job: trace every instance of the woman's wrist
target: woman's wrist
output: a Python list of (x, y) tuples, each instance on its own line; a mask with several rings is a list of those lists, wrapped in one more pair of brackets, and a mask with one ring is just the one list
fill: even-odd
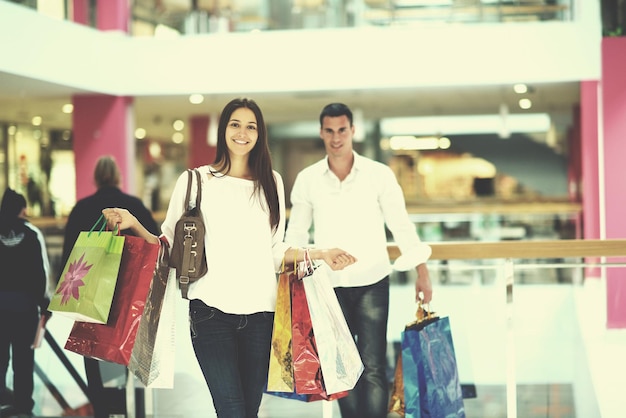
[(323, 259), (325, 254), (328, 251), (324, 249), (309, 249), (309, 254), (311, 259), (315, 259), (318, 260)]

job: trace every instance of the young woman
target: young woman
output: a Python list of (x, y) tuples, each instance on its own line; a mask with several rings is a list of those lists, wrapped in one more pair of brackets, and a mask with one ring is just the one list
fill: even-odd
[[(215, 163), (198, 168), (202, 175), (202, 194), (201, 209), (206, 229), (205, 243), (208, 273), (189, 287), (189, 311), (192, 342), (196, 356), (212, 396), (218, 417), (235, 418), (252, 418), (257, 416), (267, 378), (276, 294), (276, 275), (283, 259), (303, 261), (305, 251), (283, 243), (285, 224), (285, 198), (282, 178), (272, 167), (265, 124), (261, 110), (253, 100), (244, 98), (231, 100), (222, 111), (218, 127), (218, 139)], [(176, 183), (162, 228), (163, 235), (171, 244), (174, 239), (175, 224), (183, 212), (187, 178), (184, 172)], [(116, 208), (102, 210), (110, 225), (118, 224), (121, 229), (129, 228), (150, 242), (157, 242), (159, 238), (149, 233), (127, 210)], [(338, 248), (328, 249), (310, 249), (310, 258), (324, 260), (333, 270), (339, 270), (357, 261), (352, 255)]]

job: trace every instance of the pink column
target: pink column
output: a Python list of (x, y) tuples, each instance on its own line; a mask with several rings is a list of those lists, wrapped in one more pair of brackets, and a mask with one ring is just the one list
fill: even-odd
[(190, 167), (197, 167), (199, 166), (213, 163), (216, 153), (216, 148), (208, 143), (209, 128), (211, 123), (217, 123), (217, 121), (212, 121), (209, 116), (201, 115), (197, 115), (190, 118), (190, 144), (188, 148), (189, 152), (188, 162)]
[(76, 171), (76, 195), (77, 199), (87, 196), (95, 191), (93, 172), (96, 161), (100, 156), (108, 154), (113, 156), (117, 161), (122, 173), (121, 189), (133, 194), (135, 189), (134, 172), (135, 142), (129, 122), (128, 110), (132, 103), (132, 98), (100, 95), (82, 95), (73, 97), (74, 110), (72, 118), (74, 151)]
[(97, 0), (97, 14), (96, 18), (97, 24), (97, 28), (104, 31), (118, 30), (128, 34), (131, 15), (131, 11), (130, 0)]
[[(611, 37), (602, 39), (602, 110), (603, 136), (604, 186), (606, 239), (626, 238), (626, 184), (624, 170), (624, 160), (626, 153), (626, 81), (624, 70), (626, 63), (626, 37)], [(607, 328), (626, 328), (626, 270), (622, 268), (607, 268)]]
[[(133, 98), (102, 95), (78, 95), (73, 97), (73, 140), (76, 175), (76, 195), (79, 199), (94, 192), (93, 171), (97, 159), (102, 155), (109, 154), (115, 157), (122, 173), (121, 189), (132, 194), (136, 187), (134, 179), (135, 168), (135, 143), (133, 131), (133, 121), (131, 113)], [(97, 0), (96, 25), (99, 30), (118, 30), (127, 33), (130, 19), (130, 0)], [(73, 0), (74, 14), (74, 21), (89, 24), (89, 0)]]
[(72, 20), (77, 23), (88, 26), (90, 25), (90, 19), (89, 0), (72, 0)]

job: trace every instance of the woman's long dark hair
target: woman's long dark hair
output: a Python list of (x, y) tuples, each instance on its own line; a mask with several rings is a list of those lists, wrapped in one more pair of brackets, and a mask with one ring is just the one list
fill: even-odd
[(274, 177), (267, 135), (267, 130), (261, 110), (254, 100), (246, 98), (237, 98), (230, 101), (221, 112), (217, 132), (217, 146), (214, 166), (227, 175), (231, 167), (231, 162), (225, 136), (228, 123), (233, 112), (240, 108), (250, 109), (255, 114), (257, 125), (258, 139), (249, 156), (248, 163), (254, 182), (254, 193), (258, 194), (262, 189), (269, 209), (270, 224), (274, 230), (278, 227), (280, 219), (279, 202), (276, 181)]

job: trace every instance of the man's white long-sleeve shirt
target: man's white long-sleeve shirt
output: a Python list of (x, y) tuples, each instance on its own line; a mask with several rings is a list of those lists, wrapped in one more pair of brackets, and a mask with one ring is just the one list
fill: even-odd
[(355, 152), (352, 170), (342, 182), (330, 169), (326, 158), (302, 170), (297, 176), (291, 194), (292, 206), (284, 242), (296, 246), (309, 245), (311, 224), (313, 228), (313, 242), (316, 247), (323, 248), (339, 247), (349, 252), (358, 259), (356, 263), (340, 271), (332, 271), (331, 276), (335, 287), (349, 287), (370, 285), (379, 281), (392, 271), (387, 249), (386, 225), (403, 255), (395, 262), (398, 269), (407, 270), (428, 260), (431, 254), (431, 247), (420, 241), (415, 225), (409, 219), (402, 190), (392, 170), (386, 165), (361, 156)]

